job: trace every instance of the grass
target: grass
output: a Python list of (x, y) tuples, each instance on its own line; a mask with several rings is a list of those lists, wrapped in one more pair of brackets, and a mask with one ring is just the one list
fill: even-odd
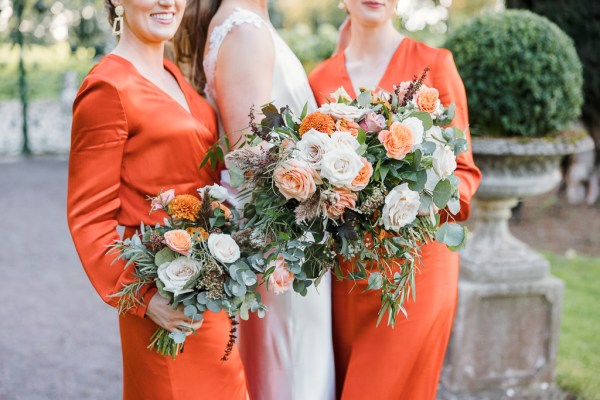
[[(26, 48), (25, 57), (25, 62), (27, 73), (29, 99), (47, 99), (58, 98), (63, 84), (64, 73), (68, 70), (76, 70), (81, 81), (93, 64), (92, 55), (89, 50), (81, 48), (72, 53), (68, 44), (63, 43), (50, 46), (33, 45)], [(18, 77), (17, 73), (19, 52), (18, 47), (2, 44), (0, 48), (0, 99), (18, 99)]]
[(558, 355), (556, 376), (557, 382), (561, 388), (576, 395), (576, 399), (595, 400), (600, 400), (600, 308), (599, 304), (600, 294), (600, 258), (578, 257), (571, 259), (562, 258), (555, 255), (546, 255), (552, 264), (552, 274), (565, 281), (565, 287)]

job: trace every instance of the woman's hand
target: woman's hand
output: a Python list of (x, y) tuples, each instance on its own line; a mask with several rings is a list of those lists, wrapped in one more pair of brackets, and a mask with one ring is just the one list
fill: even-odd
[(174, 310), (165, 298), (158, 293), (155, 293), (148, 305), (146, 312), (146, 316), (150, 318), (154, 323), (170, 332), (180, 331), (185, 333), (188, 336), (193, 333), (193, 330), (198, 330), (201, 326), (203, 321), (193, 321), (184, 314), (182, 307), (180, 307)]

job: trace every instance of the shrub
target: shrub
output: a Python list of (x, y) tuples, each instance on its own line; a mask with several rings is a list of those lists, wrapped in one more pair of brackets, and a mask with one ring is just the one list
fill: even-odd
[(507, 7), (514, 8), (525, 8), (550, 19), (562, 29), (574, 40), (577, 51), (583, 65), (584, 83), (584, 93), (585, 103), (583, 107), (583, 119), (589, 123), (600, 123), (600, 68), (600, 52), (597, 45), (600, 40), (600, 2), (596, 1), (582, 0), (563, 1), (557, 0), (507, 0)]
[(470, 119), (475, 130), (493, 136), (523, 136), (527, 137), (544, 136), (565, 128), (580, 115), (583, 102), (582, 89), (582, 67), (571, 39), (556, 25), (545, 18), (527, 11), (511, 10), (500, 13), (480, 16), (458, 30), (448, 38), (445, 46), (453, 52), (458, 69), (464, 81), (469, 102)]

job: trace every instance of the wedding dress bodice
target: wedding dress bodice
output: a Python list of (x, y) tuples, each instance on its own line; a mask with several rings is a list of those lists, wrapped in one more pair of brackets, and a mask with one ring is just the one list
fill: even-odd
[(237, 7), (234, 12), (221, 24), (213, 29), (208, 42), (209, 47), (205, 56), (203, 64), (207, 80), (205, 92), (211, 103), (216, 104), (217, 98), (215, 87), (215, 74), (219, 48), (229, 32), (235, 27), (244, 24), (251, 24), (258, 28), (266, 25), (273, 39), (275, 53), (271, 94), (270, 100), (279, 108), (287, 104), (298, 117), (304, 106), (308, 101), (308, 112), (314, 111), (317, 107), (304, 70), (302, 64), (272, 26), (272, 25), (253, 12)]

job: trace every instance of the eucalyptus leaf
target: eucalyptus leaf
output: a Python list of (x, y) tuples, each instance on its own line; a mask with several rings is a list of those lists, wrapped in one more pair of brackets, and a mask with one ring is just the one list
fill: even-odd
[(445, 208), (447, 203), (450, 199), (452, 195), (452, 186), (449, 180), (440, 180), (435, 187), (433, 193), (433, 200), (435, 205), (440, 208)]
[(211, 311), (216, 313), (217, 312), (221, 311), (222, 308), (218, 301), (214, 300), (209, 300), (209, 302), (207, 304), (207, 308)]
[(177, 258), (176, 254), (175, 254), (170, 248), (166, 247), (156, 253), (155, 258), (155, 266), (159, 266), (167, 262), (170, 262)]
[(447, 208), (450, 212), (451, 214), (456, 215), (460, 210), (460, 202), (458, 198), (452, 197), (447, 204)]
[(177, 344), (181, 344), (185, 342), (186, 338), (186, 334), (180, 331), (170, 332), (169, 337)]
[(433, 153), (436, 149), (436, 144), (430, 141), (423, 141), (420, 146), (423, 151), (424, 154), (429, 155), (433, 154)]
[(368, 285), (367, 290), (378, 290), (382, 288), (383, 284), (383, 278), (380, 272), (376, 271), (371, 273), (370, 274), (368, 280)]
[(372, 100), (372, 96), (370, 91), (365, 91), (361, 93), (360, 94), (357, 99), (358, 105), (364, 108), (366, 108), (370, 105)]
[(187, 317), (192, 318), (196, 314), (198, 310), (197, 309), (194, 305), (189, 305), (184, 308), (184, 313)]
[(446, 222), (438, 229), (435, 235), (436, 240), (447, 245), (447, 246), (452, 247), (458, 246), (462, 244), (465, 238), (465, 229), (460, 225), (454, 223), (450, 223)]
[(249, 318), (249, 316), (248, 307), (246, 303), (242, 303), (240, 307), (240, 317), (244, 320), (248, 320)]

